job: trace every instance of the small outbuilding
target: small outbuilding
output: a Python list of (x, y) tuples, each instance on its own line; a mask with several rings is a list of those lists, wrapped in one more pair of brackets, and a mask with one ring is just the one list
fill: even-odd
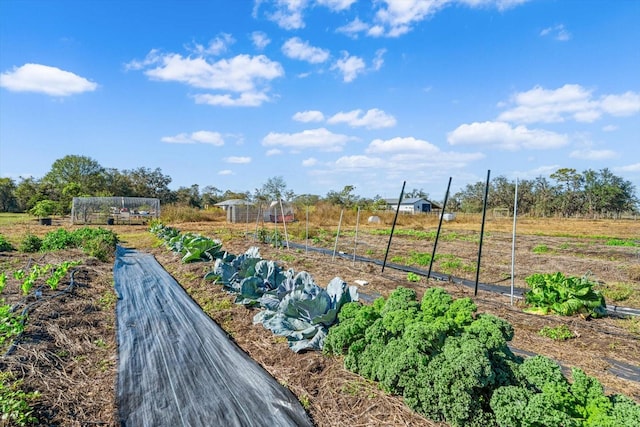
[(260, 209), (252, 203), (243, 199), (230, 199), (215, 204), (215, 206), (222, 208), (226, 213), (227, 221), (234, 223), (248, 223), (255, 222), (259, 216)]
[[(440, 210), (440, 206), (439, 206), (428, 200), (424, 198), (406, 198), (401, 201), (399, 208), (399, 213), (413, 214), (424, 213), (429, 213)], [(384, 199), (387, 204), (387, 209), (395, 211), (398, 206), (398, 199)]]

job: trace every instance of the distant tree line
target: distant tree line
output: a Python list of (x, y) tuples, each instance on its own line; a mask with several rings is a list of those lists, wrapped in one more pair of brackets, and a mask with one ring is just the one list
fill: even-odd
[[(310, 194), (297, 195), (289, 189), (281, 176), (269, 178), (261, 187), (254, 190), (241, 192), (220, 189), (212, 185), (201, 188), (197, 185), (170, 190), (171, 177), (162, 173), (161, 168), (151, 169), (143, 167), (127, 170), (104, 167), (90, 157), (75, 155), (68, 155), (54, 162), (49, 172), (39, 179), (31, 177), (20, 178), (17, 182), (10, 178), (0, 178), (0, 212), (28, 212), (41, 200), (52, 200), (58, 204), (60, 213), (70, 212), (73, 197), (96, 196), (154, 197), (160, 199), (162, 204), (175, 204), (198, 208), (205, 208), (227, 199), (242, 199), (261, 203), (281, 199), (303, 206), (325, 203), (349, 209), (381, 210), (386, 208), (386, 203), (380, 196), (369, 198), (357, 196), (354, 185), (346, 185), (340, 190), (329, 191), (324, 197)], [(563, 168), (550, 175), (550, 179), (541, 176), (533, 180), (519, 180), (518, 185), (518, 209), (520, 213), (535, 216), (569, 216), (584, 215), (599, 216), (638, 211), (638, 199), (633, 185), (605, 169), (598, 171), (588, 170), (578, 174), (575, 169)], [(466, 187), (449, 198), (447, 211), (478, 212), (482, 210), (485, 182), (477, 182)], [(513, 210), (515, 182), (500, 176), (490, 181), (488, 207)], [(429, 195), (422, 189), (415, 189), (404, 192), (404, 198), (422, 198), (429, 199)]]
[[(639, 201), (635, 193), (635, 188), (631, 182), (615, 175), (607, 168), (596, 171), (589, 169), (581, 173), (571, 168), (560, 168), (546, 179), (543, 175), (531, 180), (518, 180), (518, 213), (538, 217), (558, 216), (563, 217), (618, 217), (623, 213), (638, 213)], [(485, 181), (466, 185), (466, 187), (453, 195), (447, 210), (466, 212), (481, 212), (485, 189)], [(488, 209), (501, 208), (513, 212), (516, 181), (500, 176), (490, 181), (487, 202)]]

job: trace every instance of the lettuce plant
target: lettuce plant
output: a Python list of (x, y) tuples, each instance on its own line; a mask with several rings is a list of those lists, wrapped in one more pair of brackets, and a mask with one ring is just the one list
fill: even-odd
[(531, 306), (527, 311), (536, 313), (545, 314), (552, 312), (559, 315), (568, 316), (579, 314), (589, 317), (601, 317), (606, 315), (606, 304), (603, 295), (598, 291), (593, 289), (595, 282), (589, 280), (588, 276), (578, 277), (567, 277), (558, 271), (554, 274), (542, 274), (538, 273), (528, 276), (525, 280), (530, 289), (525, 295), (525, 302)]

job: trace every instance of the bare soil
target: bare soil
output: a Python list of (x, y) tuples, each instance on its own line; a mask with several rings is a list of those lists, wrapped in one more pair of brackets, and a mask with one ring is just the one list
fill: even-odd
[[(23, 389), (41, 392), (35, 404), (35, 414), (43, 425), (77, 426), (86, 425), (118, 426), (114, 390), (116, 377), (115, 302), (112, 280), (112, 264), (89, 259), (77, 250), (34, 256), (17, 252), (0, 253), (0, 266), (3, 272), (25, 267), (29, 262), (54, 263), (76, 258), (84, 261), (76, 276), (77, 286), (73, 293), (48, 300), (31, 310), (26, 331), (14, 352), (0, 359), (0, 366), (24, 380)], [(455, 297), (470, 296), (479, 307), (478, 311), (496, 314), (513, 324), (516, 332), (512, 345), (519, 350), (548, 356), (568, 368), (574, 366), (599, 379), (610, 393), (623, 393), (640, 402), (640, 378), (625, 379), (617, 374), (616, 367), (631, 366), (630, 377), (640, 369), (640, 324), (637, 319), (624, 319), (614, 316), (598, 319), (587, 319), (580, 317), (541, 316), (524, 313), (519, 299), (511, 306), (509, 296), (480, 291), (475, 296), (473, 289), (451, 282), (422, 278), (418, 283), (408, 282), (406, 273), (370, 263), (355, 262), (349, 257), (322, 255), (311, 251), (274, 248), (244, 235), (255, 226), (210, 222), (171, 224), (182, 231), (198, 232), (222, 240), (224, 250), (240, 254), (252, 246), (259, 246), (263, 258), (277, 261), (286, 267), (310, 272), (317, 283), (324, 286), (336, 275), (352, 285), (357, 279), (369, 282), (358, 290), (368, 296), (387, 295), (399, 285), (413, 287), (420, 295), (427, 287), (442, 286)], [(318, 426), (433, 426), (444, 425), (427, 420), (408, 409), (399, 397), (387, 395), (374, 384), (344, 369), (340, 358), (328, 357), (316, 352), (296, 354), (289, 350), (286, 341), (251, 321), (257, 311), (232, 304), (234, 297), (201, 277), (213, 266), (209, 263), (181, 264), (179, 258), (158, 244), (143, 226), (115, 226), (123, 246), (152, 253), (212, 318), (226, 330), (234, 341), (278, 380), (296, 394)], [(521, 224), (516, 247), (515, 287), (525, 287), (524, 278), (535, 272), (562, 272), (568, 275), (582, 275), (588, 272), (606, 289), (610, 284), (622, 284), (634, 291), (629, 297), (613, 304), (640, 308), (640, 249), (636, 246), (610, 246), (607, 238), (639, 238), (640, 222), (567, 223), (564, 228), (553, 220)], [(434, 262), (434, 271), (474, 280), (479, 240), (478, 226), (461, 223), (447, 224), (440, 236), (437, 253), (447, 255)], [(507, 221), (495, 221), (487, 228), (482, 251), (480, 281), (509, 286), (511, 269), (511, 224)], [(335, 226), (323, 238), (316, 228), (310, 231), (316, 239), (308, 244), (348, 254), (356, 254), (383, 260), (389, 237), (372, 233), (385, 226), (362, 225), (356, 238), (355, 225), (342, 227), (337, 243)], [(395, 262), (408, 259), (410, 253), (432, 253), (433, 238), (413, 235), (395, 235), (387, 258)], [(577, 337), (560, 343), (537, 334), (545, 326), (555, 327), (565, 323)], [(288, 234), (304, 245), (305, 223), (289, 224)], [(10, 282), (1, 297), (12, 303), (21, 298), (19, 288)], [(3, 228), (0, 232), (14, 241), (25, 230)], [(434, 231), (434, 223), (413, 227), (414, 231)], [(547, 247), (547, 252), (533, 251), (543, 245)], [(30, 230), (41, 234), (48, 230)]]

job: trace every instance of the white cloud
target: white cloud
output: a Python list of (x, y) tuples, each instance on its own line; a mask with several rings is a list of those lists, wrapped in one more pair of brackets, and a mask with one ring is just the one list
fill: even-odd
[(340, 112), (327, 119), (327, 123), (332, 124), (345, 123), (353, 127), (365, 127), (369, 129), (375, 129), (391, 127), (395, 126), (397, 120), (393, 116), (388, 114), (381, 110), (376, 108), (368, 110), (365, 114), (361, 109), (354, 110), (347, 112)]
[(605, 132), (612, 132), (617, 130), (619, 128), (615, 125), (607, 125), (602, 128), (602, 130)]
[[(428, 18), (449, 5), (462, 4), (471, 7), (493, 7), (499, 10), (503, 10), (524, 3), (530, 0), (377, 0), (372, 2), (374, 18), (372, 23), (366, 23), (357, 18), (346, 25), (338, 28), (337, 32), (343, 33), (355, 38), (360, 32), (372, 37), (398, 37), (411, 31), (416, 24)], [(306, 9), (318, 6), (326, 6), (333, 13), (342, 13), (351, 7), (358, 0), (254, 0), (253, 16), (257, 18), (260, 7), (264, 9), (264, 15), (283, 29), (290, 30), (297, 30), (305, 27), (304, 16)]]
[(617, 153), (615, 151), (606, 149), (600, 150), (588, 149), (575, 150), (570, 153), (569, 157), (578, 159), (589, 160), (602, 160), (611, 159), (617, 157)]
[(424, 154), (434, 154), (440, 151), (436, 146), (426, 141), (414, 138), (415, 137), (397, 137), (387, 140), (376, 139), (371, 142), (366, 150), (367, 153), (383, 153), (406, 152), (418, 152)]
[(228, 170), (220, 170), (218, 173), (218, 175), (233, 175), (233, 172), (234, 171), (226, 169)]
[[(131, 61), (126, 68), (144, 70), (145, 75), (154, 80), (172, 82), (179, 82), (195, 88), (227, 92), (222, 94), (204, 94), (194, 96), (196, 102), (214, 105), (234, 106), (254, 106), (259, 105), (268, 100), (268, 82), (284, 75), (284, 71), (281, 65), (263, 55), (252, 56), (244, 54), (227, 59), (210, 62), (203, 56), (193, 57), (187, 57), (174, 53), (163, 54), (153, 49), (143, 61)], [(240, 93), (240, 96), (235, 98), (228, 92)]]
[(640, 172), (640, 162), (638, 163), (633, 164), (612, 168), (617, 172)]
[(540, 32), (540, 36), (549, 36), (553, 38), (558, 41), (567, 41), (571, 39), (571, 33), (565, 28), (563, 24), (559, 24), (554, 26), (545, 28)]
[(220, 106), (228, 106), (232, 107), (236, 106), (245, 107), (250, 107), (259, 106), (270, 99), (266, 93), (262, 92), (246, 92), (235, 98), (230, 94), (217, 95), (207, 94), (198, 94), (193, 96), (197, 104), (204, 104)]
[(251, 38), (252, 42), (256, 48), (260, 50), (264, 49), (267, 45), (271, 43), (271, 41), (267, 35), (267, 34), (261, 31), (255, 31), (251, 33)]
[(303, 12), (308, 4), (308, 0), (275, 0), (269, 1), (261, 0), (257, 0), (254, 9), (254, 16), (256, 16), (258, 7), (263, 4), (272, 5), (271, 10), (264, 13), (268, 19), (274, 22), (280, 27), (287, 30), (292, 30), (304, 28), (305, 24), (303, 20)]
[(524, 171), (514, 171), (510, 174), (515, 178), (524, 179), (534, 179), (540, 176), (547, 177), (558, 170), (562, 166), (558, 165), (544, 165), (536, 168)]
[(396, 37), (409, 32), (414, 24), (423, 20), (445, 6), (450, 1), (416, 0), (386, 0), (376, 13), (376, 21), (387, 28), (386, 35), (390, 37)]
[(224, 158), (225, 163), (240, 164), (246, 164), (251, 162), (251, 157), (232, 156)]
[(614, 116), (629, 116), (640, 112), (640, 93), (628, 91), (620, 95), (607, 95), (602, 97), (600, 104), (603, 111)]
[(340, 157), (329, 167), (335, 171), (344, 172), (356, 170), (374, 170), (380, 173), (376, 176), (384, 181), (400, 179), (410, 173), (413, 180), (431, 180), (440, 171), (463, 170), (468, 167), (470, 163), (483, 159), (484, 155), (480, 153), (441, 152), (436, 147), (435, 152), (422, 153), (412, 152), (381, 153), (383, 156), (361, 155), (353, 155)]
[(321, 111), (313, 110), (307, 110), (309, 111), (297, 112), (292, 116), (293, 120), (306, 123), (311, 122), (322, 122), (324, 119), (324, 115)]
[(315, 64), (325, 62), (329, 57), (329, 51), (321, 48), (311, 46), (308, 42), (304, 41), (297, 37), (289, 38), (283, 45), (282, 50), (287, 57), (304, 61)]
[(203, 56), (207, 55), (216, 56), (227, 51), (228, 47), (232, 44), (235, 43), (235, 39), (231, 35), (227, 33), (221, 33), (221, 34), (209, 42), (210, 43), (206, 46), (199, 44), (194, 44), (193, 47), (187, 48), (192, 52), (198, 55)]
[(310, 157), (311, 158), (304, 159), (302, 162), (302, 166), (307, 167), (311, 167), (317, 164), (318, 162), (316, 158)]
[(365, 33), (370, 29), (370, 25), (362, 21), (356, 17), (355, 19), (347, 24), (336, 29), (336, 32), (345, 34), (351, 37), (357, 38), (358, 33)]
[(339, 158), (335, 161), (334, 166), (339, 169), (348, 169), (346, 170), (360, 169), (381, 168), (385, 166), (385, 162), (382, 158), (371, 157), (363, 155), (353, 155), (351, 156), (344, 156)]
[(448, 134), (448, 142), (452, 145), (474, 145), (490, 147), (513, 151), (521, 149), (548, 149), (557, 148), (566, 145), (569, 141), (568, 136), (540, 129), (529, 129), (522, 125), (514, 127), (507, 123), (501, 122), (488, 122), (476, 122), (469, 124), (463, 124)]
[(511, 97), (510, 102), (514, 107), (500, 114), (497, 120), (512, 122), (528, 123), (543, 122), (547, 123), (556, 122), (563, 122), (569, 118), (580, 122), (592, 122), (598, 119), (605, 113), (615, 116), (628, 116), (640, 112), (640, 93), (628, 91), (620, 95), (605, 95), (598, 99), (594, 98), (591, 90), (588, 90), (577, 84), (567, 84), (555, 90), (550, 90), (537, 86), (528, 91), (517, 93)]
[(0, 74), (0, 86), (14, 92), (31, 92), (40, 93), (52, 96), (68, 96), (96, 90), (97, 84), (75, 74), (71, 72), (62, 70), (58, 68), (39, 64), (27, 63), (20, 67), (14, 67), (13, 70)]
[(216, 146), (220, 146), (224, 145), (224, 140), (222, 136), (217, 132), (205, 131), (199, 131), (188, 134), (189, 133), (181, 133), (177, 135), (160, 138), (162, 142), (170, 143), (187, 144), (192, 144), (199, 143), (210, 144)]
[(333, 133), (325, 128), (318, 128), (296, 133), (278, 133), (272, 132), (263, 138), (262, 145), (267, 147), (274, 146), (286, 147), (294, 150), (311, 149), (318, 149), (324, 151), (341, 151), (343, 147), (347, 142), (356, 140), (357, 138), (351, 137), (346, 135)]
[(278, 155), (283, 153), (283, 151), (279, 149), (269, 149), (271, 150), (267, 150), (266, 154), (267, 156), (271, 156)]
[(343, 77), (343, 81), (348, 83), (354, 80), (360, 74), (364, 72), (366, 67), (365, 63), (360, 57), (354, 56), (350, 56), (347, 52), (343, 52), (343, 57), (335, 62), (331, 67), (332, 70), (337, 70), (341, 72)]
[(316, 0), (316, 3), (320, 5), (325, 6), (331, 10), (337, 12), (345, 10), (350, 8), (352, 4), (358, 0)]
[(384, 61), (383, 57), (386, 52), (386, 49), (378, 49), (375, 54), (375, 56), (373, 60), (373, 67), (376, 71), (380, 69), (384, 63)]

